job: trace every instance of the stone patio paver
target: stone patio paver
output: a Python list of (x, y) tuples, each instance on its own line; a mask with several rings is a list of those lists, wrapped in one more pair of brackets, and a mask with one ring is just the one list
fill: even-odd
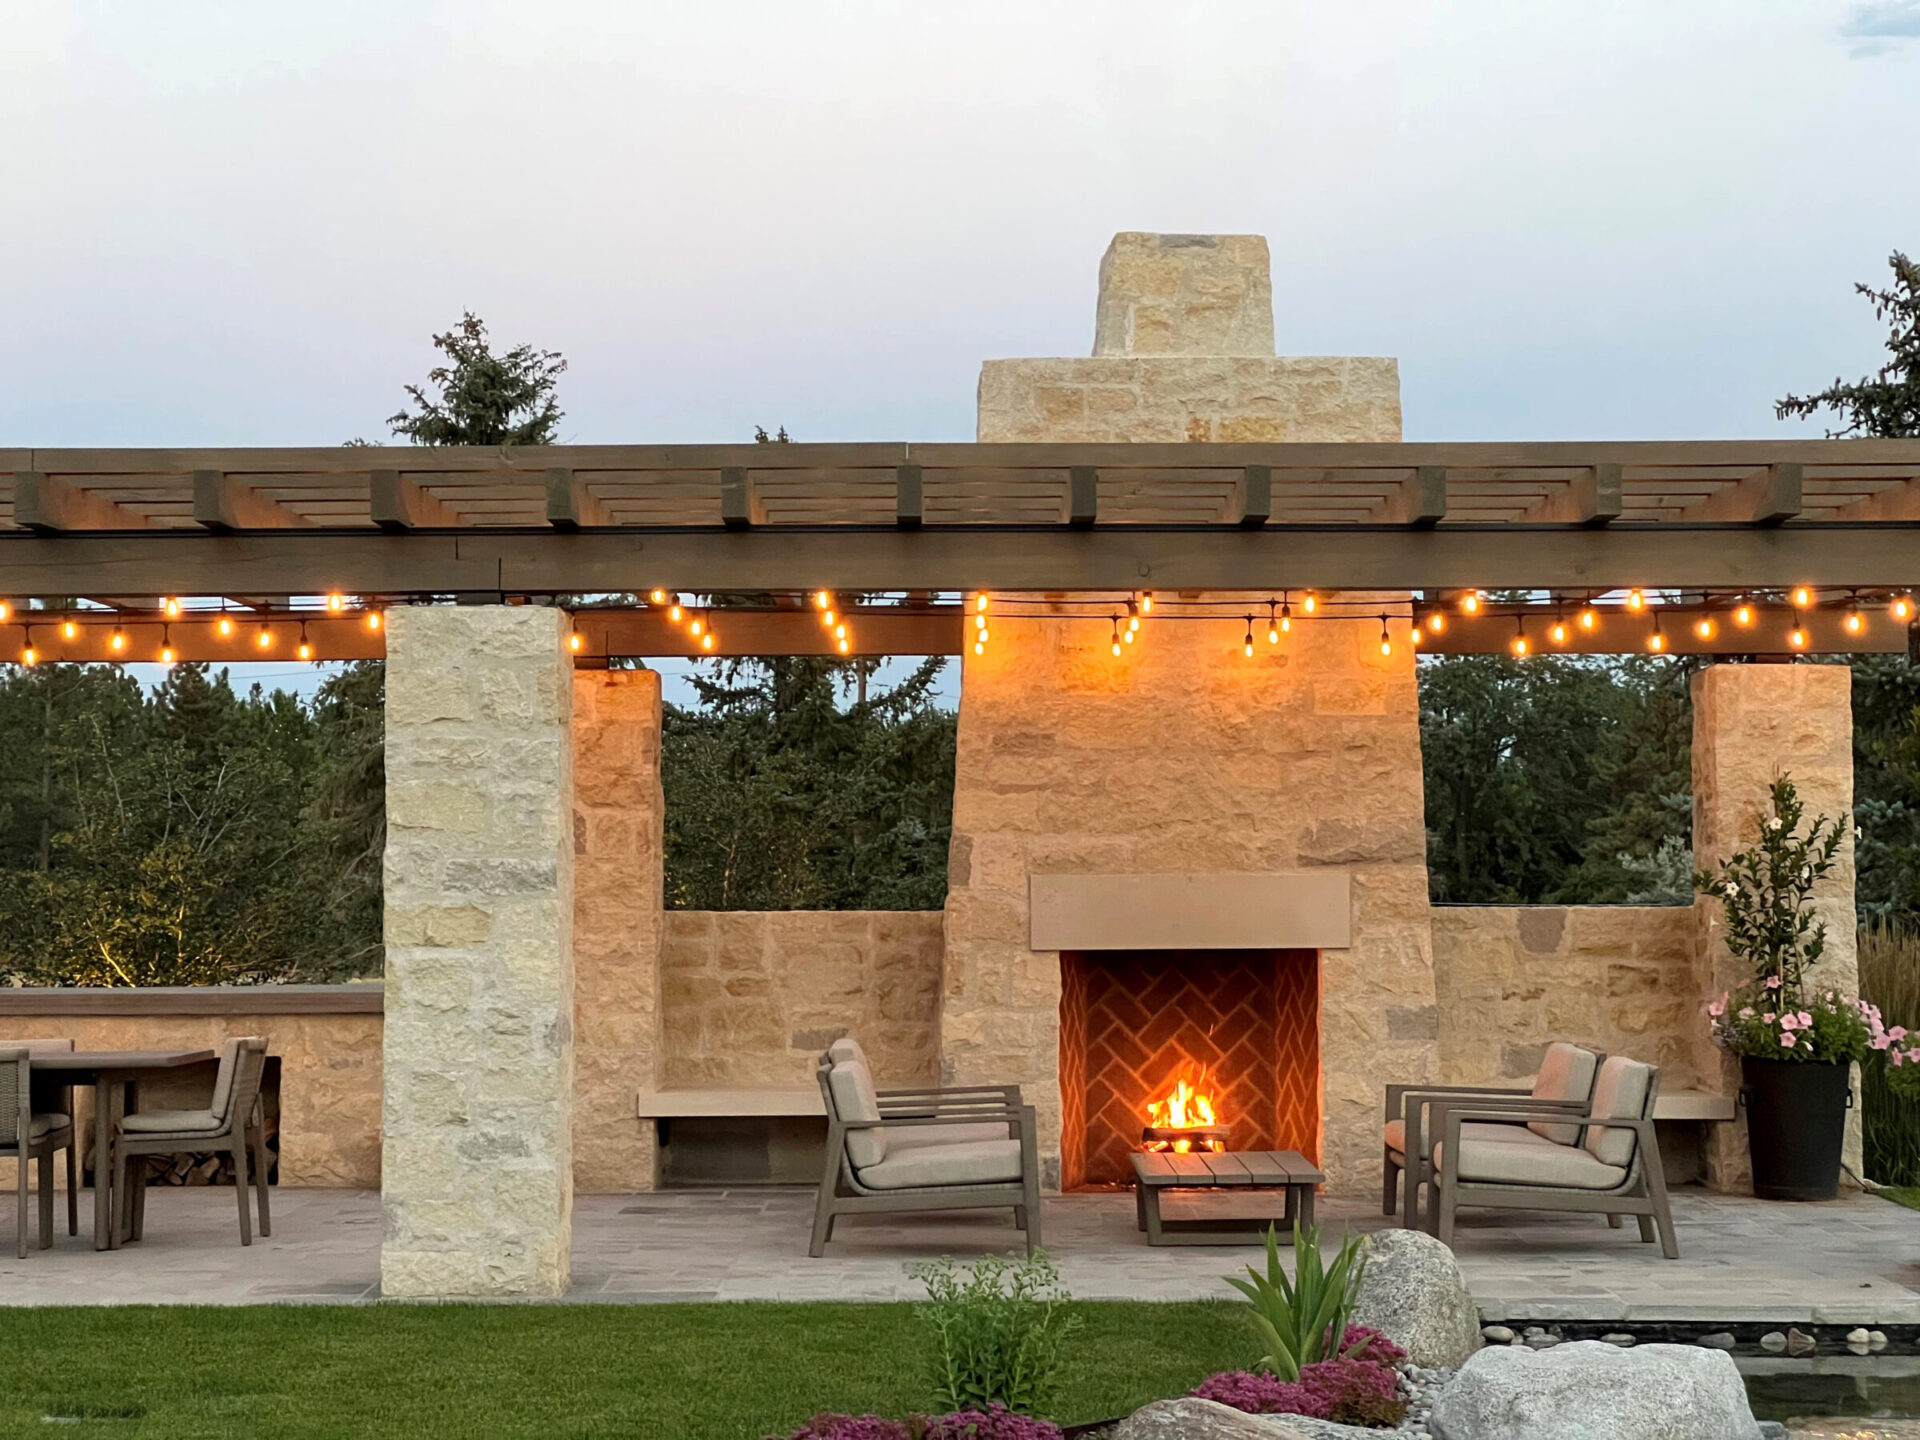
[[(1628, 1226), (1615, 1232), (1596, 1217), (1486, 1213), (1462, 1215), (1457, 1251), (1487, 1319), (1893, 1324), (1920, 1323), (1920, 1214), (1864, 1195), (1797, 1207), (1681, 1189), (1673, 1200), (1683, 1259), (1667, 1263)], [(571, 1303), (652, 1303), (760, 1299), (892, 1300), (920, 1296), (908, 1269), (917, 1260), (1010, 1249), (1019, 1241), (1008, 1220), (994, 1214), (843, 1218), (825, 1259), (805, 1255), (813, 1195), (804, 1189), (749, 1189), (580, 1197), (575, 1206)], [(150, 1197), (146, 1240), (117, 1252), (94, 1253), (86, 1237), (58, 1236), (54, 1250), (0, 1258), (0, 1302), (16, 1304), (247, 1303), (347, 1303), (378, 1298), (381, 1216), (378, 1195), (359, 1191), (289, 1190), (274, 1194), (275, 1235), (244, 1250), (238, 1243), (230, 1190), (155, 1190)], [(1074, 1295), (1090, 1299), (1234, 1298), (1222, 1277), (1258, 1255), (1252, 1247), (1150, 1249), (1135, 1229), (1132, 1196), (1104, 1193), (1048, 1199), (1043, 1217), (1049, 1248)], [(1322, 1197), (1322, 1221), (1370, 1230), (1388, 1222), (1362, 1197)]]

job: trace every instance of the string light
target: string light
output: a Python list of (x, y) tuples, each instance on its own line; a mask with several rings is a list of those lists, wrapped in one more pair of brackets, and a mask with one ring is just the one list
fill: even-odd
[(163, 643), (159, 655), (159, 663), (166, 667), (174, 664), (177, 657), (170, 641), (170, 626), (163, 626)]
[(1788, 635), (1788, 639), (1791, 646), (1796, 649), (1802, 649), (1806, 647), (1808, 639), (1807, 634), (1802, 624), (1800, 613), (1796, 608), (1794, 615), (1794, 624)]
[(1393, 652), (1388, 626), (1388, 617), (1384, 613), (1380, 615), (1381, 628), (1379, 642), (1380, 653), (1384, 657), (1390, 657)]
[(268, 623), (262, 622), (257, 633), (256, 643), (259, 649), (265, 650), (271, 648), (273, 639)]
[(1283, 595), (1280, 611), (1279, 625), (1282, 633), (1290, 633), (1292, 626), (1292, 620), (1290, 604), (1288, 598)]
[(1859, 607), (1857, 597), (1850, 599), (1849, 607), (1843, 619), (1843, 626), (1849, 635), (1859, 636), (1865, 629), (1865, 617)]
[(20, 662), (23, 666), (32, 667), (38, 663), (39, 655), (32, 643), (31, 632), (31, 627), (23, 627), (23, 649), (21, 653)]
[(842, 636), (837, 642), (840, 653), (845, 654), (850, 653), (850, 640)]
[(1626, 606), (1629, 612), (1637, 615), (1644, 611), (1646, 603), (1642, 590), (1635, 588), (1630, 590), (1627, 597)]
[(1555, 645), (1564, 645), (1568, 642), (1569, 634), (1563, 611), (1556, 611), (1555, 620), (1549, 631), (1550, 638)]
[(1110, 639), (1111, 654), (1116, 658), (1120, 657), (1122, 653), (1122, 644), (1120, 636), (1118, 617), (1116, 613), (1112, 618), (1112, 627)]
[[(1142, 614), (1151, 614), (1154, 602), (1152, 590), (1141, 591), (1140, 598), (1140, 606)], [(980, 602), (983, 609), (985, 605), (985, 596), (983, 595)]]
[(7, 601), (0, 600), (0, 621), (5, 621), (11, 616), (11, 608)]
[(1795, 610), (1809, 608), (1813, 603), (1814, 598), (1812, 590), (1808, 587), (1803, 585), (1794, 588), (1791, 597)]
[(827, 608), (822, 613), (823, 624), (830, 628), (836, 624), (837, 620), (837, 616), (835, 610), (831, 608)]
[(1278, 627), (1277, 612), (1275, 602), (1269, 601), (1269, 626), (1267, 634), (1269, 644), (1278, 644), (1280, 639), (1280, 631)]
[(976, 646), (983, 646), (990, 638), (990, 632), (987, 627), (983, 626), (977, 631), (976, 638)]
[(1598, 621), (1597, 613), (1590, 603), (1584, 603), (1577, 616), (1577, 623), (1582, 630), (1592, 632), (1597, 629)]
[[(177, 598), (168, 597), (163, 600), (163, 612), (168, 619), (175, 619), (181, 616), (181, 607)], [(0, 618), (5, 618), (1, 614)]]
[(707, 628), (701, 636), (701, 648), (705, 651), (711, 652), (715, 645), (715, 637), (711, 628)]
[(1702, 614), (1696, 621), (1693, 628), (1696, 636), (1702, 641), (1709, 641), (1713, 639), (1716, 632), (1716, 624), (1710, 615)]
[(326, 598), (326, 608), (330, 614), (339, 614), (344, 611), (345, 605), (343, 596), (337, 592), (331, 592)]
[(649, 592), (649, 602), (654, 605), (661, 605), (666, 602), (667, 594), (664, 589), (656, 587)]
[(1424, 633), (1421, 627), (1416, 624), (1410, 628), (1409, 636), (1411, 644), (1418, 648), (1423, 643)]
[(297, 650), (297, 657), (304, 662), (312, 659), (312, 646), (309, 640), (306, 621), (301, 621)]
[(816, 608), (823, 611), (830, 611), (832, 607), (832, 598), (831, 593), (823, 589), (814, 592), (813, 601)]
[(383, 621), (381, 612), (377, 610), (368, 611), (366, 625), (369, 631), (377, 632), (382, 629)]
[(1428, 613), (1425, 619), (1425, 627), (1431, 634), (1438, 635), (1444, 632), (1446, 625), (1445, 611), (1438, 609), (1434, 609)]
[(1460, 605), (1462, 612), (1470, 616), (1478, 614), (1481, 607), (1482, 599), (1479, 591), (1475, 589), (1466, 591), (1461, 598)]
[[(706, 629), (706, 622), (703, 616), (696, 616), (690, 624), (689, 629), (691, 634), (696, 637), (700, 637)], [(828, 612), (828, 623), (831, 624), (831, 612)]]
[(576, 629), (570, 631), (568, 638), (569, 649), (574, 653), (580, 653), (585, 650), (586, 641), (584, 635)]
[(1753, 624), (1755, 616), (1754, 607), (1748, 602), (1743, 599), (1733, 612), (1735, 624), (1743, 628), (1749, 627)]
[(224, 639), (231, 638), (234, 632), (234, 625), (232, 619), (223, 612), (217, 621), (216, 630), (219, 636)]
[(1530, 653), (1530, 643), (1524, 629), (1524, 621), (1516, 615), (1516, 633), (1510, 644), (1510, 650), (1516, 658), (1524, 658)]
[(842, 624), (835, 625), (835, 635), (836, 639), (845, 641), (848, 637), (848, 633), (846, 625)]
[(1910, 595), (1904, 594), (1893, 598), (1889, 606), (1889, 613), (1895, 620), (1904, 622), (1909, 621), (1913, 618), (1915, 611), (1914, 601)]
[(1666, 639), (1661, 629), (1659, 620), (1656, 615), (1652, 631), (1646, 642), (1646, 648), (1652, 653), (1662, 653), (1666, 648)]
[(127, 642), (127, 638), (122, 628), (116, 624), (109, 638), (110, 649), (116, 654), (124, 652)]
[(1244, 654), (1246, 658), (1252, 658), (1254, 654), (1254, 643), (1252, 629), (1253, 617), (1250, 613), (1246, 618), (1246, 630), (1243, 642)]
[(1308, 615), (1312, 615), (1317, 612), (1318, 602), (1315, 592), (1307, 589), (1303, 596), (1303, 612)]
[(68, 640), (76, 639), (79, 634), (79, 626), (70, 618), (63, 620), (61, 628), (62, 638)]
[(677, 624), (683, 619), (685, 612), (677, 597), (668, 612), (670, 622)]

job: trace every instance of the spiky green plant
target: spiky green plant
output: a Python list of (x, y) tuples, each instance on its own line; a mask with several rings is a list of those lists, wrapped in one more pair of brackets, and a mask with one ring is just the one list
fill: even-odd
[(1249, 1300), (1256, 1330), (1268, 1351), (1257, 1364), (1285, 1382), (1296, 1381), (1303, 1367), (1337, 1354), (1366, 1269), (1362, 1237), (1348, 1236), (1330, 1265), (1324, 1262), (1316, 1226), (1301, 1227), (1296, 1220), (1293, 1232), (1294, 1274), (1290, 1277), (1281, 1262), (1275, 1226), (1267, 1227), (1265, 1275), (1248, 1265), (1248, 1279), (1224, 1277)]

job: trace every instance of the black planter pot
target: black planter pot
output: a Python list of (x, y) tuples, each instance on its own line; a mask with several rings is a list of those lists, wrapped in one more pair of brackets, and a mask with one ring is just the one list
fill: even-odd
[(1836, 1198), (1847, 1108), (1851, 1105), (1850, 1067), (1844, 1064), (1779, 1061), (1743, 1056), (1741, 1098), (1746, 1107), (1755, 1196), (1759, 1198), (1792, 1201), (1826, 1200)]

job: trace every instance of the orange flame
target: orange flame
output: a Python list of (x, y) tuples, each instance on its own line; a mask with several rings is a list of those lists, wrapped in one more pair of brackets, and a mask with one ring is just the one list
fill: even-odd
[[(1177, 1074), (1172, 1088), (1164, 1099), (1150, 1102), (1148, 1109), (1148, 1125), (1153, 1128), (1180, 1129), (1215, 1125), (1217, 1121), (1213, 1098), (1207, 1089), (1205, 1069), (1190, 1062)], [(1185, 1139), (1171, 1141), (1171, 1148), (1178, 1153), (1190, 1152), (1193, 1142)]]

